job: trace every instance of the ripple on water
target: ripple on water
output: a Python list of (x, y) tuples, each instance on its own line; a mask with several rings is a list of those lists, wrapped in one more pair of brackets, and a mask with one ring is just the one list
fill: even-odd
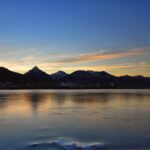
[(58, 138), (58, 139), (47, 141), (38, 142), (34, 142), (29, 144), (29, 147), (36, 148), (46, 148), (54, 146), (60, 148), (64, 149), (65, 150), (99, 150), (99, 149), (104, 147), (104, 144), (100, 142), (84, 143), (77, 141), (74, 140), (69, 138)]

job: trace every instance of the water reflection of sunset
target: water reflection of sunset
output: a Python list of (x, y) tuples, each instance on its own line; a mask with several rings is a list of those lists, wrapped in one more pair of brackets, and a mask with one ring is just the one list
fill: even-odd
[(20, 94), (21, 93), (18, 94), (14, 92), (15, 93), (10, 93), (0, 94), (0, 113), (3, 113), (13, 115), (30, 115), (34, 112), (35, 113), (47, 113), (53, 111), (55, 107), (56, 108), (58, 109), (65, 108), (63, 109), (68, 108), (82, 107), (87, 109), (88, 110), (92, 110), (105, 108), (105, 107), (109, 108), (109, 107), (117, 109), (121, 109), (124, 107), (130, 108), (128, 107), (136, 106), (136, 110), (137, 108), (142, 106), (143, 109), (148, 109), (150, 105), (149, 102), (149, 96), (145, 96), (142, 100), (141, 104), (139, 107), (139, 101), (141, 101), (141, 99), (142, 95), (126, 94), (109, 94), (103, 93), (91, 94), (93, 93), (86, 94), (66, 93), (68, 94), (53, 92), (46, 92), (42, 93), (34, 92), (24, 92)]

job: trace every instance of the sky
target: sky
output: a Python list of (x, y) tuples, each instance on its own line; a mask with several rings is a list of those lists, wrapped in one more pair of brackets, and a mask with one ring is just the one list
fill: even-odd
[(70, 0), (0, 0), (0, 65), (14, 71), (23, 73), (35, 66), (37, 66), (48, 73), (52, 73), (61, 70), (65, 71), (69, 73), (78, 70), (88, 70), (105, 71), (118, 76), (127, 74), (130, 75), (139, 75), (150, 76), (150, 0)]

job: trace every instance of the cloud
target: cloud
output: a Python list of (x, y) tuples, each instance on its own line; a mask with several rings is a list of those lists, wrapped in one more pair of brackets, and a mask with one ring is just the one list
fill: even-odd
[(121, 64), (109, 65), (93, 66), (86, 66), (72, 67), (64, 67), (64, 70), (69, 70), (71, 72), (75, 70), (94, 70), (92, 71), (96, 70), (94, 71), (108, 70), (118, 69), (131, 68), (135, 67), (136, 65), (132, 63), (125, 63)]
[(112, 59), (123, 58), (132, 56), (136, 56), (141, 55), (150, 54), (150, 48), (140, 48), (136, 49), (132, 49), (124, 52), (107, 52), (99, 53), (95, 53), (80, 55), (68, 58), (63, 60), (57, 63), (77, 63), (88, 62), (100, 60), (107, 60)]
[(81, 54), (61, 53), (51, 53), (51, 51), (42, 51), (42, 49), (30, 48), (17, 48), (11, 47), (13, 48), (7, 47), (0, 47), (0, 49), (1, 57), (0, 55), (1, 60), (8, 61), (11, 59), (17, 62), (18, 61), (22, 62), (26, 64), (33, 64), (38, 63), (35, 65), (38, 65), (42, 63), (52, 65), (52, 64), (61, 65), (76, 63), (80, 63), (96, 61), (101, 60), (109, 60), (114, 59), (125, 58), (133, 56), (145, 55), (150, 54), (150, 48), (143, 48), (131, 49), (123, 52), (117, 51), (113, 51), (101, 50), (98, 52), (89, 53), (85, 54)]

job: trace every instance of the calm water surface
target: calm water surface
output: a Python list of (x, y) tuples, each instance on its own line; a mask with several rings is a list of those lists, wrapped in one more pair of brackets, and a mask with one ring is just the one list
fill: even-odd
[(73, 150), (99, 150), (103, 149), (114, 150), (150, 150), (150, 90), (16, 90), (12, 91), (8, 90), (1, 91), (0, 92), (0, 150)]

